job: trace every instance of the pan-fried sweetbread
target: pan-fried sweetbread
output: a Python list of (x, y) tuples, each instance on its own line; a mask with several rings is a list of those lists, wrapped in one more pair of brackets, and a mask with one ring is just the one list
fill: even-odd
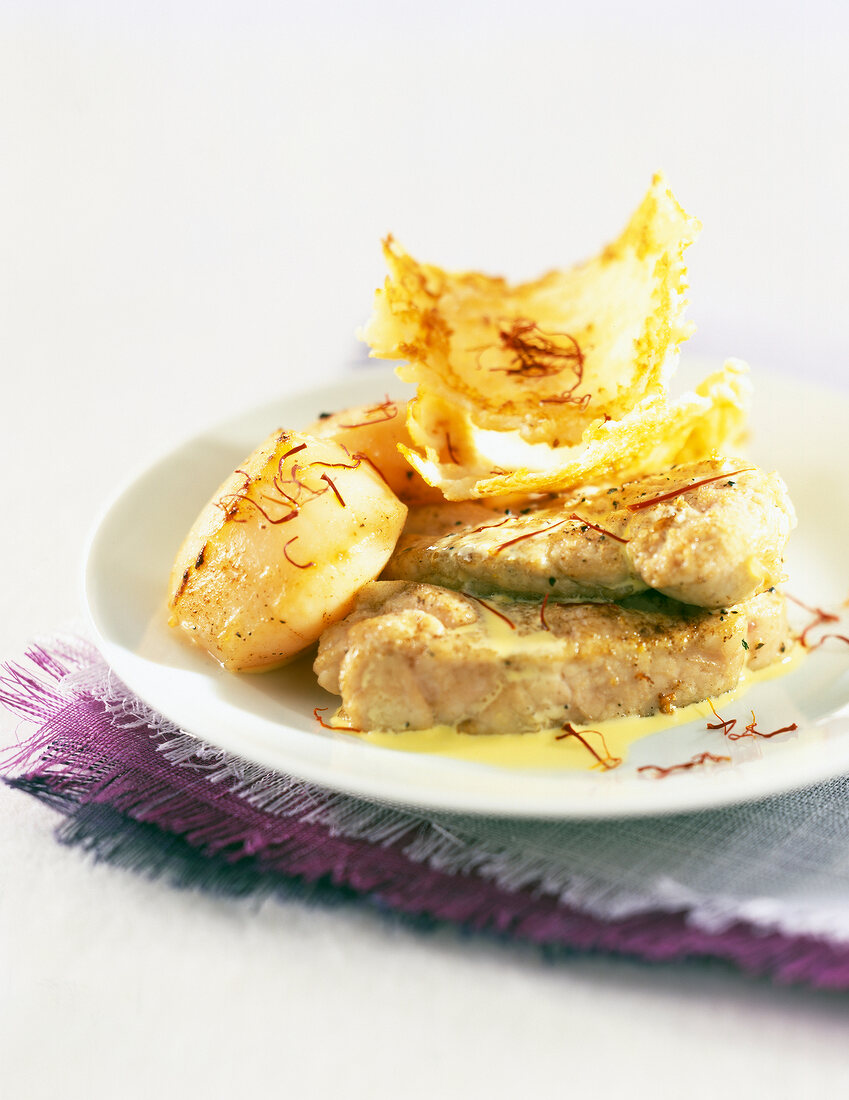
[(501, 600), (489, 603), (436, 586), (395, 581), (379, 581), (364, 588), (351, 615), (324, 632), (314, 667), (323, 688), (341, 696), (346, 718), (356, 728), (366, 730), (420, 729), (442, 724), (455, 726), (461, 732), (481, 734), (514, 733), (559, 726), (565, 721), (582, 723), (629, 715), (647, 715), (716, 696), (737, 687), (748, 659), (762, 665), (780, 658), (789, 644), (783, 597), (773, 590), (728, 610), (713, 611), (681, 605), (652, 592), (621, 604), (547, 604)]
[(548, 496), (505, 509), (477, 502), (423, 506), (411, 510), (405, 529), (382, 575), (386, 578), (427, 582), (483, 596), (499, 593), (564, 601), (614, 601), (651, 587), (684, 603), (719, 608), (738, 603), (784, 581), (783, 553), (788, 535), (796, 523), (794, 510), (782, 479), (740, 459), (717, 459), (678, 466), (619, 486), (552, 498)]

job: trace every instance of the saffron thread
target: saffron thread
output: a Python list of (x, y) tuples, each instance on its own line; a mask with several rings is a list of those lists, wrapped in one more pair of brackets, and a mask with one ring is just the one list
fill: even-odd
[(714, 715), (717, 719), (717, 723), (707, 723), (706, 728), (710, 730), (722, 729), (724, 735), (729, 736), (730, 732), (736, 724), (736, 719), (723, 720), (717, 712), (711, 699), (707, 699), (708, 703)]
[(587, 520), (576, 513), (571, 513), (568, 518), (576, 521), (586, 527), (588, 527), (622, 544), (627, 544), (630, 540), (619, 536)]
[(507, 616), (483, 600), (477, 597), (470, 597), (474, 599), (490, 612), (504, 621), (514, 630), (516, 629), (516, 624)]
[(351, 424), (340, 424), (339, 427), (349, 429), (371, 426), (391, 420), (398, 414), (398, 406), (386, 395), (384, 402), (369, 407), (364, 411), (367, 417), (377, 414), (374, 419), (369, 419), (359, 422)]
[(506, 523), (513, 517), (508, 516), (503, 519), (495, 523), (481, 525), (469, 531), (463, 532), (464, 537), (468, 535), (472, 535), (487, 529), (496, 528), (501, 526)]
[[(586, 730), (581, 732), (577, 731), (571, 723), (567, 722), (561, 727), (562, 733), (555, 735), (555, 740), (562, 740), (568, 737), (573, 737), (578, 740), (605, 770), (612, 770), (622, 764), (622, 758), (613, 757), (610, 753), (603, 735), (600, 730)], [(604, 754), (603, 757), (593, 748), (583, 735), (585, 733), (596, 733), (600, 738)]]
[(750, 467), (736, 470), (701, 479), (685, 486), (627, 506), (628, 511), (635, 512), (665, 501), (673, 499), (691, 490), (706, 484), (732, 477), (746, 472), (750, 472), (754, 469)]
[(342, 507), (346, 507), (345, 501), (344, 501), (335, 484), (327, 474), (322, 474), (320, 479), (327, 483), (332, 490), (336, 497)]
[(745, 736), (750, 736), (765, 739), (771, 738), (785, 732), (795, 731), (799, 726), (795, 723), (777, 729), (771, 732), (764, 732), (757, 730), (755, 713), (751, 710), (752, 721), (745, 726), (744, 731), (728, 736), (730, 740), (738, 740)]
[(385, 484), (389, 484), (385, 475), (379, 466), (367, 455), (361, 452), (357, 452), (353, 457), (358, 460), (365, 461), (381, 478)]
[(330, 730), (363, 733), (362, 729), (351, 726), (338, 726), (330, 724), (323, 719), (320, 712), (328, 711), (329, 707), (315, 707), (313, 713), (315, 720), (324, 728)]
[(826, 633), (814, 645), (807, 647), (812, 651), (817, 649), (830, 639), (837, 639), (849, 645), (849, 637), (836, 633)]
[(284, 544), (283, 551), (284, 555), (289, 563), (295, 567), (301, 569), (306, 569), (316, 565), (316, 561), (311, 561), (305, 564), (299, 563), (293, 560), (288, 551), (288, 547), (300, 537), (295, 535)]
[(730, 757), (722, 755), (716, 755), (709, 752), (703, 752), (694, 756), (688, 761), (666, 767), (655, 765), (642, 766), (637, 768), (638, 774), (653, 772), (655, 778), (663, 778), (677, 771), (687, 770), (710, 763), (730, 763)]
[[(493, 367), (488, 369), (527, 378), (550, 377), (561, 373), (568, 365), (577, 375), (573, 390), (580, 383), (583, 374), (584, 356), (576, 339), (567, 333), (546, 333), (532, 320), (524, 318), (515, 318), (507, 322), (502, 322), (499, 328), (499, 339), (503, 349), (513, 353), (513, 367)], [(569, 341), (570, 347), (560, 347), (551, 337), (557, 335)]]
[[(219, 506), (224, 506), (225, 515), (231, 516), (236, 506), (234, 502), (232, 512), (226, 502), (243, 501), (257, 509), (267, 521), (272, 525), (278, 525), (289, 521), (298, 515), (298, 510), (294, 509), (284, 516), (276, 519), (272, 518), (259, 502), (248, 496), (243, 493), (235, 493), (231, 494), (226, 494), (215, 504)], [(263, 499), (270, 500), (274, 503), (273, 499), (264, 495)]]
[(493, 554), (498, 554), (508, 547), (525, 540), (547, 532), (560, 526), (568, 520), (562, 519), (544, 527), (518, 536), (501, 544), (492, 551)]
[(741, 730), (733, 731), (738, 721), (734, 719), (723, 720), (717, 712), (710, 698), (708, 702), (710, 707), (717, 719), (717, 723), (707, 723), (706, 728), (710, 730), (721, 729), (725, 737), (730, 741), (734, 742), (747, 737), (762, 739), (769, 739), (783, 733), (796, 731), (799, 727), (796, 722), (769, 732), (757, 730), (757, 721), (754, 711), (751, 711), (751, 721)]
[(785, 592), (785, 598), (798, 605), (814, 617), (798, 637), (799, 643), (803, 646), (814, 649), (819, 647), (828, 637), (836, 637), (846, 639), (841, 635), (831, 634), (823, 636), (814, 646), (809, 646), (807, 635), (812, 629), (829, 622), (839, 622), (840, 616), (836, 614), (817, 607), (812, 607), (790, 593)]
[(334, 463), (319, 461), (314, 461), (309, 464), (309, 468), (319, 467), (329, 469), (338, 469), (355, 470), (359, 467), (361, 456), (355, 454), (354, 458), (358, 460), (350, 464), (345, 462)]

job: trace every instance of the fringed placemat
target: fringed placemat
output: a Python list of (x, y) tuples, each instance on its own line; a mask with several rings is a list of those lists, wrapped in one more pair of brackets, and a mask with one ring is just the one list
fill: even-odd
[(148, 708), (116, 678), (94, 646), (71, 636), (33, 647), (0, 678), (0, 701), (8, 718), (1, 774), (8, 785), (34, 796), (62, 815), (55, 834), (62, 843), (82, 847), (95, 858), (187, 888), (243, 897), (303, 897), (327, 903), (362, 903), (425, 925), (448, 922), (468, 930), (559, 949), (625, 954), (651, 961), (720, 959), (748, 973), (829, 989), (849, 989), (849, 781), (841, 778), (801, 792), (731, 809), (670, 817), (606, 822), (523, 821), (411, 811), (344, 795), (271, 771), (200, 742)]

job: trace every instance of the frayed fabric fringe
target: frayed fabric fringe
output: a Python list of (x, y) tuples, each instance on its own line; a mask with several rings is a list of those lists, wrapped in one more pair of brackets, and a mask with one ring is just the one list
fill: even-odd
[(651, 961), (720, 959), (747, 972), (826, 989), (849, 990), (849, 944), (759, 929), (742, 920), (714, 931), (693, 925), (686, 910), (653, 910), (607, 920), (569, 903), (528, 874), (523, 882), (493, 871), (495, 852), (466, 853), (463, 860), (446, 858), (459, 844), (443, 821), (333, 793), (264, 770), (200, 743), (147, 709), (114, 678), (95, 649), (75, 638), (31, 648), (27, 665), (7, 665), (0, 679), (0, 704), (19, 719), (17, 747), (7, 753), (0, 771), (7, 785), (32, 795), (64, 815), (56, 834), (61, 843), (81, 847), (97, 859), (183, 887), (259, 901), (273, 897), (332, 904), (365, 903), (425, 926), (450, 924), (548, 948), (625, 954)]

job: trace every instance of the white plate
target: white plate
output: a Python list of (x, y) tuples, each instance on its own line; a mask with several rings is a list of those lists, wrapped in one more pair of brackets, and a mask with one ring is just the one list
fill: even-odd
[[(381, 748), (316, 726), (312, 708), (334, 703), (316, 684), (308, 661), (265, 675), (232, 675), (182, 641), (166, 626), (165, 589), (171, 562), (186, 530), (217, 484), (276, 426), (299, 427), (319, 413), (406, 392), (389, 368), (362, 367), (331, 385), (281, 398), (194, 437), (153, 465), (128, 485), (108, 507), (90, 542), (84, 587), (90, 617), (107, 660), (131, 689), (168, 718), (200, 738), (277, 770), (345, 792), (413, 807), (527, 817), (599, 818), (685, 811), (734, 803), (796, 788), (849, 770), (849, 647), (833, 642), (814, 653), (789, 675), (756, 686), (727, 712), (745, 720), (753, 707), (763, 731), (798, 722), (799, 732), (763, 742), (737, 742), (734, 764), (649, 779), (636, 771), (641, 764), (677, 764), (700, 752), (729, 753), (720, 733), (707, 731), (702, 720), (657, 733), (634, 745), (625, 764), (608, 773), (515, 770)], [(799, 513), (799, 528), (790, 541), (788, 590), (810, 603), (834, 606), (849, 596), (849, 486), (841, 460), (849, 417), (849, 397), (764, 375), (756, 375), (751, 457), (784, 475)], [(685, 383), (706, 373), (710, 364), (680, 370)]]

